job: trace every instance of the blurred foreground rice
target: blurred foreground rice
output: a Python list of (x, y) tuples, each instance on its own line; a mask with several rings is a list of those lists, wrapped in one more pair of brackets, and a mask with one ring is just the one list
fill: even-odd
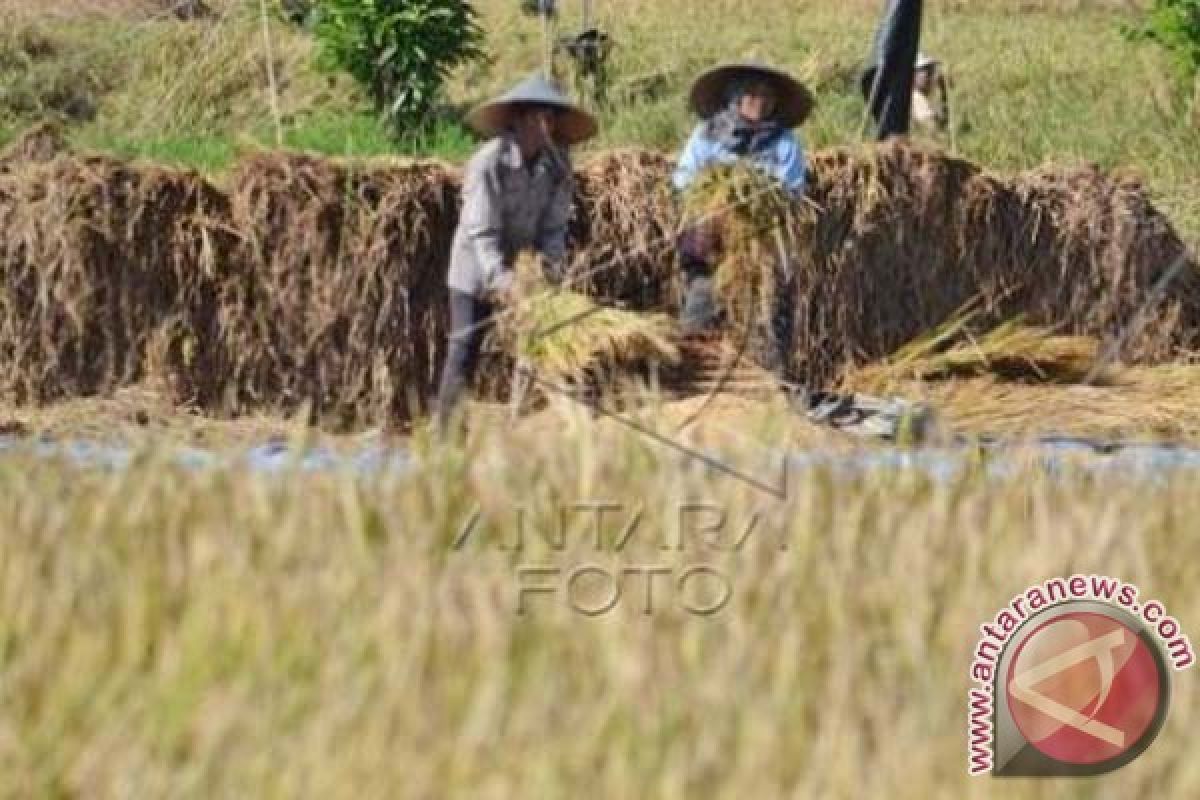
[[(1075, 798), (1196, 797), (1200, 785), (1191, 732), (1200, 719), (1200, 695), (1192, 673), (1177, 675), (1167, 726), (1147, 754), (1115, 774), (1087, 783), (968, 780), (965, 759), (968, 668), (981, 624), (1024, 587), (1053, 576), (1095, 572), (1118, 576), (1160, 600), (1194, 638), (1200, 621), (1200, 553), (1189, 525), (1200, 511), (1197, 477), (1136, 484), (1027, 471), (997, 483), (969, 473), (945, 484), (889, 471), (854, 481), (812, 472), (796, 478), (784, 502), (688, 464), (616, 428), (566, 416), (552, 441), (538, 431), (481, 434), (468, 453), (427, 454), (429, 469), (395, 480), (361, 482), (344, 476), (273, 479), (232, 472), (182, 473), (150, 460), (124, 474), (78, 473), (39, 463), (0, 463), (0, 796), (289, 797), (568, 796), (580, 789), (602, 796), (717, 797)], [(589, 618), (571, 610), (561, 577), (582, 566), (663, 569), (652, 615), (630, 585), (612, 612)], [(705, 618), (684, 611), (675, 585), (681, 572), (698, 564), (722, 571), (733, 590), (727, 607)], [(559, 569), (555, 593), (530, 595), (519, 615), (520, 566)], [(577, 510), (585, 503), (610, 503), (597, 546), (595, 515)], [(717, 541), (697, 533), (715, 514), (726, 517)], [(572, 602), (596, 606), (598, 588), (584, 582)], [(477, 508), (481, 523), (460, 547), (454, 543)], [(524, 549), (512, 550), (519, 524), (525, 527)], [(563, 545), (549, 545), (562, 524)]]

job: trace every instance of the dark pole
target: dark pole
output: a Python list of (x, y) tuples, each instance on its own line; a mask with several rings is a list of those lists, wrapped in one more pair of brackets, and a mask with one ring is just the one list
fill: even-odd
[(921, 0), (890, 0), (873, 41), (867, 69), (864, 73), (862, 86), (870, 115), (875, 123), (875, 137), (880, 140), (909, 133), (914, 68), (919, 48), (923, 5)]

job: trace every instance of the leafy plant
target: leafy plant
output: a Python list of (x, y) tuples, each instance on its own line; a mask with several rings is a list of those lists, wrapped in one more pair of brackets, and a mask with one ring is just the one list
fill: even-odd
[(1155, 41), (1166, 50), (1184, 77), (1190, 79), (1200, 72), (1200, 0), (1154, 0), (1143, 26), (1126, 31), (1132, 38)]
[(456, 67), (482, 57), (483, 32), (475, 9), (469, 0), (319, 0), (315, 31), (320, 47), (320, 63), (324, 68), (345, 70), (364, 86), (376, 108), (399, 132), (426, 129), (447, 78)]

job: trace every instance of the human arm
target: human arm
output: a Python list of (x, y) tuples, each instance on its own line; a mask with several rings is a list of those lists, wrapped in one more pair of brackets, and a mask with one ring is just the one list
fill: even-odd
[(503, 191), (500, 179), (499, 161), (488, 153), (482, 153), (468, 164), (464, 178), (463, 201), (460, 224), (473, 252), (483, 286), (488, 289), (495, 289), (507, 267), (503, 244)]
[(686, 190), (703, 170), (710, 165), (712, 158), (711, 150), (700, 126), (692, 134), (679, 157), (678, 162), (672, 177), (672, 182), (675, 189), (681, 192)]
[(782, 137), (776, 146), (773, 163), (770, 170), (789, 193), (796, 197), (803, 195), (806, 187), (808, 163), (805, 148), (801, 140), (792, 133)]

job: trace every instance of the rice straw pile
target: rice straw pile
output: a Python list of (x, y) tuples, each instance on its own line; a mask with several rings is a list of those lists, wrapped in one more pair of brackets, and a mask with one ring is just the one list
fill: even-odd
[(289, 413), (307, 406), (313, 420), (345, 428), (409, 418), (422, 412), (433, 392), (444, 352), (447, 321), (445, 274), (458, 208), (457, 176), (441, 164), (431, 162), (361, 165), (292, 154), (262, 154), (244, 162), (232, 178), (231, 213), (244, 242), (221, 275), (216, 335), (203, 344), (209, 368), (183, 371), (184, 398), (201, 406), (235, 414), (259, 408)]
[[(1073, 385), (1015, 382), (993, 374), (947, 381), (899, 382), (889, 390), (930, 405), (949, 429), (959, 433), (999, 436), (1025, 437), (1050, 434), (1108, 439), (1165, 439), (1173, 441), (1200, 441), (1200, 367), (1189, 365), (1164, 365), (1160, 366), (1114, 368), (1107, 373), (1102, 385)], [(873, 389), (852, 382), (852, 386), (867, 392)]]
[[(215, 414), (288, 413), (307, 407), (314, 422), (352, 428), (422, 415), (432, 399), (446, 345), (446, 270), (459, 207), (459, 171), (437, 162), (355, 162), (280, 153), (252, 155), (222, 188), (192, 172), (65, 153), (53, 130), (43, 128), (0, 157), (0, 397), (31, 405), (113, 391), (153, 379), (166, 385), (176, 403)], [(1012, 370), (1024, 380), (1068, 380), (1095, 347), (1078, 336), (1108, 342), (1131, 328), (1116, 365), (1174, 363), (1200, 352), (1200, 278), (1183, 242), (1137, 180), (1090, 167), (1048, 168), (1006, 177), (925, 147), (894, 143), (813, 153), (807, 201), (791, 204), (756, 171), (730, 170), (704, 179), (685, 204), (689, 219), (721, 209), (727, 258), (716, 276), (735, 328), (758, 320), (780, 286), (778, 237), (784, 245), (796, 300), (791, 373), (811, 385), (826, 385), (884, 358), (908, 377)], [(585, 317), (568, 335), (524, 342), (548, 372), (576, 375), (612, 361), (673, 358), (667, 319), (617, 309), (670, 313), (677, 309), (679, 277), (675, 241), (682, 220), (670, 192), (671, 162), (663, 154), (624, 150), (600, 155), (578, 169), (570, 238), (572, 294), (544, 313), (552, 321)], [(939, 338), (940, 326), (975, 297), (969, 337)], [(485, 383), (511, 375), (511, 349), (480, 370)], [(1152, 291), (1181, 256), (1185, 267), (1160, 295)], [(927, 349), (894, 354), (933, 331), (936, 347)], [(1021, 328), (1002, 329), (981, 345), (982, 333), (1017, 319)]]
[(49, 162), (61, 153), (67, 152), (68, 148), (65, 132), (61, 123), (54, 121), (46, 121), (32, 127), (13, 140), (0, 154), (0, 174), (25, 165)]
[[(147, 379), (159, 364), (181, 364), (192, 355), (194, 344), (214, 338), (216, 275), (234, 261), (237, 239), (231, 232), (228, 198), (193, 172), (132, 165), (108, 158), (60, 157), (44, 163), (31, 159), (13, 170), (0, 170), (0, 396), (17, 403), (39, 404), (112, 391)], [(204, 372), (211, 365), (197, 362), (193, 368)]]
[(1143, 437), (1194, 440), (1200, 435), (1200, 366), (1186, 363), (1132, 368), (1105, 363), (1100, 371), (1101, 342), (1091, 337), (1058, 335), (1050, 328), (1026, 325), (1019, 317), (978, 335), (974, 332), (979, 317), (969, 308), (962, 314), (879, 363), (848, 371), (841, 384), (846, 391), (898, 394), (931, 405), (952, 431), (972, 435), (1019, 437), (1053, 434), (1105, 440)]
[(608, 152), (587, 162), (575, 172), (575, 212), (572, 217), (568, 246), (574, 256), (572, 286), (605, 304), (640, 310), (673, 310), (679, 303), (675, 264), (673, 259), (677, 218), (668, 177), (672, 166), (665, 155), (643, 150), (628, 149)]
[(598, 372), (653, 363), (673, 364), (679, 360), (674, 320), (664, 313), (636, 312), (602, 306), (582, 293), (555, 287), (547, 280), (541, 258), (526, 252), (518, 260), (514, 305), (502, 318), (502, 327), (507, 329), (507, 340), (514, 340), (518, 357), (536, 370), (539, 376), (558, 384), (581, 384)]

